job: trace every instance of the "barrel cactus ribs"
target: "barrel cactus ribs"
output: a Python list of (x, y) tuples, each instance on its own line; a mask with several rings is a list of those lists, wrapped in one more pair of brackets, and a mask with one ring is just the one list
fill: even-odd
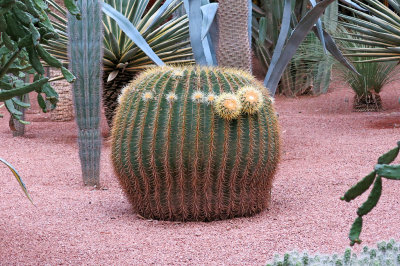
[(152, 219), (190, 221), (207, 221), (252, 215), (261, 211), (268, 206), (273, 178), (279, 158), (279, 131), (275, 112), (272, 101), (266, 89), (247, 72), (230, 69), (198, 67), (181, 68), (159, 67), (144, 72), (123, 89), (112, 130), (112, 163), (121, 185), (137, 213), (144, 217)]

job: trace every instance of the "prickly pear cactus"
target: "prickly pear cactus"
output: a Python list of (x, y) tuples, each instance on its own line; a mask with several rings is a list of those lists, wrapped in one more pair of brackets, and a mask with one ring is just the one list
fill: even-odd
[(262, 85), (245, 72), (228, 69), (192, 67), (194, 68), (183, 68), (161, 67), (152, 69), (142, 74), (123, 90), (112, 129), (112, 160), (116, 174), (136, 212), (147, 218), (166, 220), (197, 221), (208, 221), (255, 214), (266, 208), (269, 202), (273, 177), (278, 162), (279, 152), (279, 139), (277, 119), (271, 99)]

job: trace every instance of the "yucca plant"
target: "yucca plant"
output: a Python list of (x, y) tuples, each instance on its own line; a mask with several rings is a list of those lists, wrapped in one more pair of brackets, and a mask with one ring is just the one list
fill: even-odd
[(368, 45), (360, 48), (349, 47), (347, 56), (359, 57), (359, 60), (368, 62), (373, 61), (398, 61), (400, 58), (400, 0), (388, 0), (388, 6), (377, 0), (351, 0), (360, 6), (362, 10), (351, 7), (343, 6), (343, 8), (348, 10), (355, 15), (351, 16), (342, 14), (340, 16), (344, 21), (340, 23), (351, 32), (348, 37), (337, 39)]
[[(378, 111), (382, 109), (382, 102), (379, 94), (385, 85), (395, 80), (396, 75), (393, 73), (396, 72), (397, 61), (386, 61), (380, 62), (375, 60), (375, 57), (352, 56), (353, 63), (358, 73), (357, 74), (339, 66), (339, 68), (342, 78), (347, 82), (355, 94), (353, 104), (353, 111)], [(369, 49), (371, 46), (362, 43), (345, 41), (351, 34), (346, 28), (341, 27), (340, 31), (343, 38), (341, 38), (340, 45), (344, 50), (352, 51), (350, 55), (354, 53), (357, 54), (357, 51)]]
[[(355, 92), (353, 110), (356, 111), (378, 111), (382, 109), (382, 102), (379, 94), (384, 86), (393, 80), (394, 75), (393, 74), (397, 66), (397, 62), (392, 61), (388, 62), (355, 62), (354, 65), (357, 70), (359, 75), (347, 70), (343, 70), (342, 74), (345, 80)], [(367, 60), (372, 60), (375, 58), (370, 58), (366, 57)], [(361, 59), (360, 57), (355, 57), (354, 60)]]
[[(172, 14), (183, 3), (179, 0), (172, 1), (165, 9), (159, 9), (163, 1), (157, 0), (150, 7), (149, 0), (136, 0), (132, 1), (124, 0), (107, 0), (104, 1), (123, 14), (138, 30), (153, 50), (164, 63), (173, 64), (190, 64), (194, 62), (190, 59), (187, 59), (192, 57), (191, 47), (186, 47), (189, 43), (189, 35), (188, 20), (186, 15), (172, 18)], [(103, 103), (108, 124), (111, 125), (112, 120), (117, 103), (117, 99), (122, 88), (140, 71), (155, 66), (152, 60), (142, 51), (137, 46), (120, 28), (116, 22), (106, 15), (103, 16), (104, 32), (104, 52), (103, 63), (104, 67), (103, 82)], [(55, 8), (61, 16), (54, 12), (50, 13), (55, 21), (55, 27), (61, 37), (60, 42), (53, 42), (49, 43), (49, 47), (52, 54), (62, 60), (67, 60), (67, 51), (66, 46), (68, 39), (66, 32), (66, 25), (65, 10), (53, 0), (48, 0), (49, 4)]]

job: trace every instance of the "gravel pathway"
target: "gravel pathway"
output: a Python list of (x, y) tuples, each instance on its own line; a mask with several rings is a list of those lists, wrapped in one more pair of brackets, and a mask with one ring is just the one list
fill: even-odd
[[(351, 113), (353, 93), (341, 83), (336, 81), (334, 92), (318, 97), (302, 97), (295, 99), (277, 97), (276, 104), (280, 117), (282, 136), (282, 160), (274, 182), (271, 207), (257, 216), (209, 223), (184, 223), (164, 222), (141, 219), (133, 213), (113, 174), (109, 157), (111, 148), (105, 140), (101, 160), (102, 166), (101, 181), (103, 187), (99, 190), (82, 186), (76, 139), (76, 128), (74, 122), (50, 122), (47, 114), (30, 114), (27, 119), (34, 122), (27, 128), (26, 137), (13, 138), (8, 128), (8, 116), (0, 120), (0, 156), (14, 165), (22, 176), (36, 205), (32, 205), (23, 195), (11, 174), (4, 166), (0, 166), (0, 265), (83, 265), (194, 264), (235, 264), (262, 265), (271, 259), (274, 254), (296, 249), (300, 251), (307, 250), (311, 253), (343, 252), (349, 243), (347, 236), (349, 228), (355, 217), (356, 208), (365, 200), (366, 195), (351, 204), (338, 200), (345, 190), (371, 170), (379, 155), (394, 147), (400, 138), (400, 106), (398, 102), (400, 83), (395, 83), (385, 88), (381, 94), (385, 110), (379, 113)], [(374, 211), (365, 217), (363, 239), (365, 244), (374, 245), (378, 241), (393, 238), (400, 240), (400, 232), (397, 226), (400, 219), (399, 182), (384, 180), (382, 198)], [(104, 136), (107, 130), (104, 124)]]

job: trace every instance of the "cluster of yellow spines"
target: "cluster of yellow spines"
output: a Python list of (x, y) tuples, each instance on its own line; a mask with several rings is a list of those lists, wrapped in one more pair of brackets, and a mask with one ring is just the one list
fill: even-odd
[(237, 93), (239, 99), (242, 104), (242, 111), (245, 113), (250, 114), (254, 114), (258, 112), (262, 106), (264, 102), (262, 92), (258, 89), (254, 87), (248, 86), (241, 88)]
[(215, 109), (218, 115), (224, 119), (229, 120), (235, 119), (240, 115), (242, 107), (242, 105), (239, 99), (235, 94), (231, 93), (224, 93), (220, 95), (219, 95), (215, 101)]
[[(256, 114), (262, 107), (264, 103), (263, 94), (258, 88), (250, 86), (245, 86), (240, 89), (235, 93), (223, 93), (218, 96), (212, 93), (206, 95), (201, 91), (195, 91), (191, 96), (191, 100), (196, 103), (214, 104), (217, 114), (224, 119), (229, 120), (238, 118), (241, 113), (250, 114), (248, 115)], [(154, 94), (150, 91), (145, 91), (142, 96), (142, 100), (146, 102), (154, 98)], [(171, 103), (177, 100), (178, 98), (176, 94), (170, 91), (165, 97), (167, 101)]]
[(217, 114), (224, 119), (230, 120), (238, 118), (241, 113), (243, 113), (251, 115), (257, 113), (262, 107), (264, 102), (262, 92), (256, 87), (247, 86), (238, 90), (235, 94), (231, 93), (224, 93), (217, 97), (215, 106)]
[[(199, 104), (213, 105), (216, 112), (221, 118), (228, 120), (237, 119), (241, 114), (256, 115), (265, 103), (265, 101), (273, 103), (273, 98), (264, 99), (264, 96), (260, 88), (260, 84), (252, 85), (248, 85), (238, 89), (236, 92), (218, 94), (204, 92), (200, 90), (196, 90), (189, 96), (192, 102)], [(165, 71), (172, 71), (172, 77), (176, 79), (180, 79), (185, 75), (185, 70), (181, 68), (174, 68), (168, 66), (160, 68)], [(152, 90), (147, 90), (142, 93), (141, 97), (143, 101), (148, 102), (157, 98)], [(223, 69), (226, 73), (235, 75), (239, 74), (247, 79), (252, 80), (252, 76), (246, 72), (229, 69)], [(165, 99), (171, 104), (179, 99), (178, 95), (172, 91), (164, 95)], [(156, 68), (147, 71), (147, 76), (148, 74), (163, 72)], [(130, 87), (133, 88), (137, 84), (131, 84)], [(138, 83), (140, 79), (135, 82)]]

